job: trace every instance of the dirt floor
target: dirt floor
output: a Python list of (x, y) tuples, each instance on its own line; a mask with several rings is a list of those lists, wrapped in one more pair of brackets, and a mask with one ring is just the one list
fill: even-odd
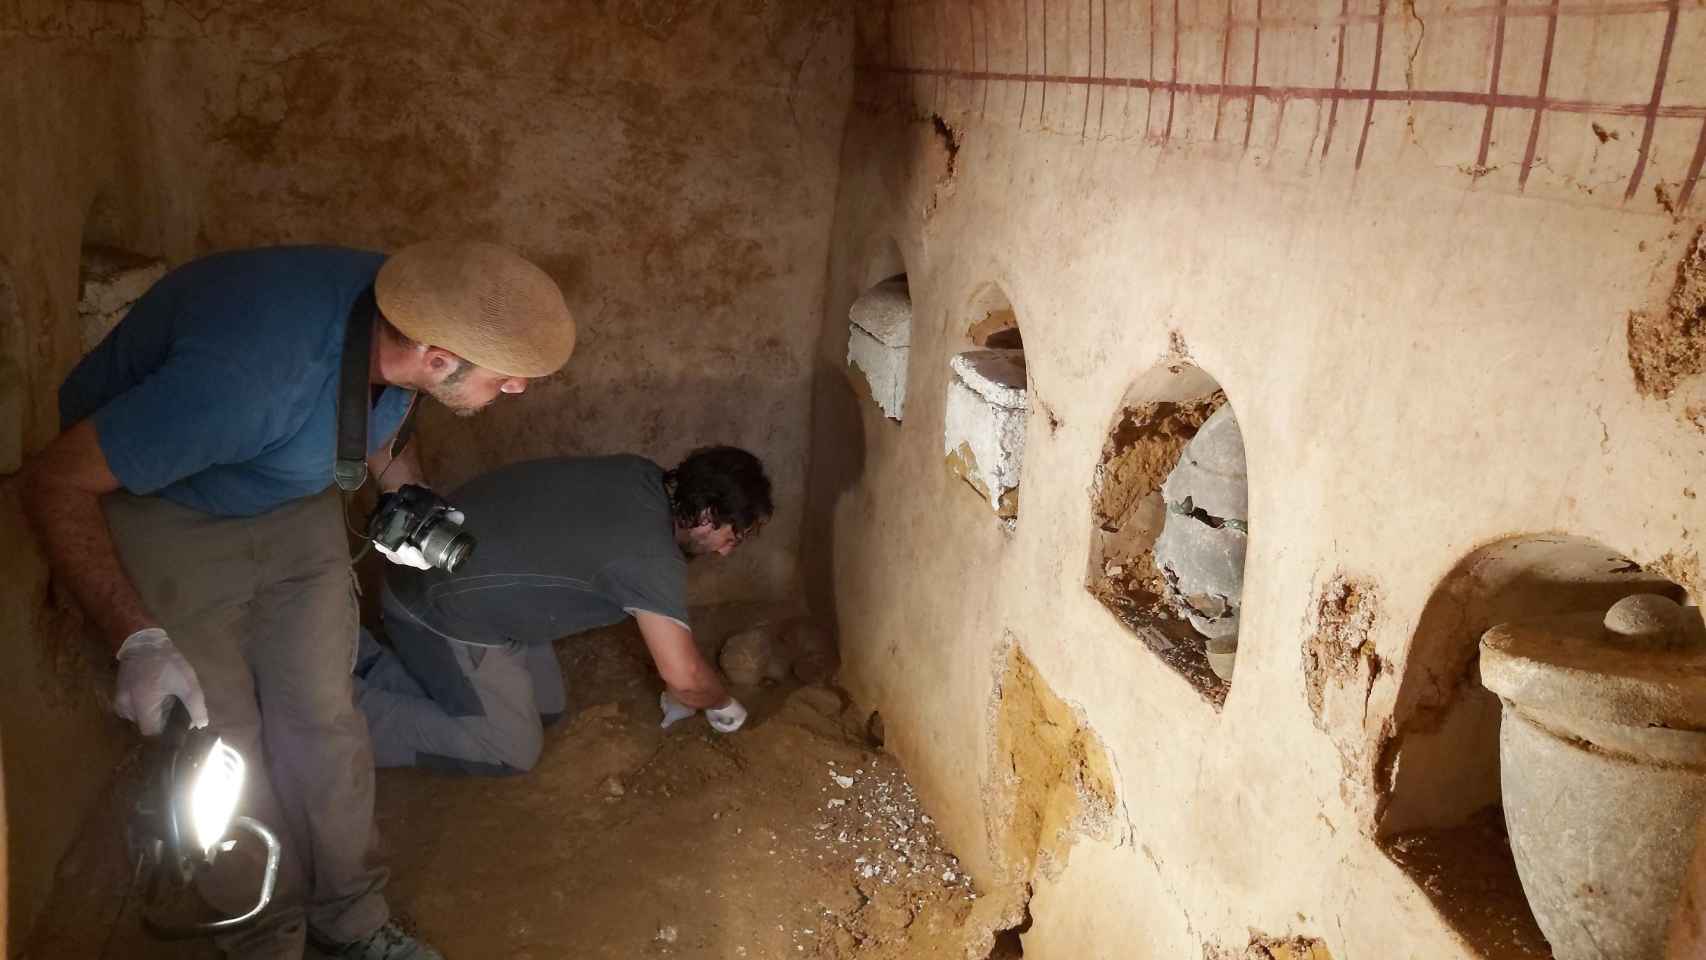
[[(945, 848), (898, 765), (870, 739), (871, 718), (835, 687), (786, 684), (736, 690), (752, 713), (746, 728), (732, 736), (717, 736), (698, 716), (666, 731), (658, 730), (657, 681), (635, 630), (625, 625), (576, 638), (558, 648), (571, 695), (570, 715), (548, 733), (542, 761), (530, 775), (499, 779), (458, 778), (415, 770), (381, 771), (377, 816), (392, 879), (388, 889), (394, 911), (453, 960), (637, 957), (866, 959), (1019, 957), (1017, 937), (989, 929), (973, 882)], [(167, 945), (151, 942), (138, 930), (134, 901), (121, 907), (125, 876), (115, 815), (98, 818), (66, 860), (49, 914), (26, 941), (25, 958), (210, 958), (218, 955), (207, 944)], [(741, 626), (739, 611), (723, 611), (721, 628), (699, 632), (720, 637)]]

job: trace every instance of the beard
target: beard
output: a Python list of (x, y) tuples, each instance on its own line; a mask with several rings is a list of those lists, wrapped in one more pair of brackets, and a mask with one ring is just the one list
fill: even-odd
[(472, 417), (491, 403), (495, 397), (482, 401), (476, 401), (468, 396), (464, 376), (458, 376), (468, 369), (464, 366), (442, 382), (426, 387), (426, 393), (448, 408), (458, 417)]

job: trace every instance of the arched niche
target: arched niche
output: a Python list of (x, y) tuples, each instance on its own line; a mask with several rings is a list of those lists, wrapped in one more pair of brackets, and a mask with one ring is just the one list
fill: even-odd
[(1536, 534), (1505, 538), (1470, 552), (1439, 582), (1424, 607), (1410, 645), (1394, 709), (1393, 734), (1380, 769), (1386, 795), (1377, 816), (1376, 838), (1383, 851), (1409, 874), (1463, 939), (1486, 956), (1545, 959), (1552, 956), (1524, 896), (1506, 836), (1500, 792), (1499, 733), (1502, 712), (1498, 698), (1479, 683), (1479, 640), (1490, 627), (1516, 620), (1567, 613), (1602, 612), (1624, 596), (1655, 592), (1681, 601), (1686, 591), (1663, 576), (1645, 570), (1617, 550), (1590, 538), (1563, 534)]
[(1129, 387), (1113, 417), (1091, 484), (1093, 526), (1085, 587), (1167, 665), (1180, 674), (1206, 701), (1218, 709), (1229, 690), (1235, 662), (1248, 525), (1248, 487), (1242, 438), (1235, 415), (1217, 381), (1193, 364), (1174, 363), (1148, 370)]
[(904, 415), (913, 323), (912, 299), (904, 262), (897, 245), (889, 238), (865, 268), (866, 285), (849, 309), (848, 367), (860, 374), (855, 383), (859, 393), (876, 404), (890, 420), (900, 422)]
[(950, 371), (944, 417), (944, 451), (950, 472), (966, 482), (1009, 527), (1016, 521), (1028, 409), (1028, 382), (1018, 318), (1006, 293), (994, 283), (982, 285), (968, 302), (962, 349), (949, 358)]

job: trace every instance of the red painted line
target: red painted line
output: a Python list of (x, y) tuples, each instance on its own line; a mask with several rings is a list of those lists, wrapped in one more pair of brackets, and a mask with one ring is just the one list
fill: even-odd
[[(1041, 26), (1042, 48), (1042, 69), (1044, 76), (1048, 75), (1048, 57), (1049, 53), (1047, 25), (1048, 21), (1048, 0), (1041, 0), (1042, 9)], [(1042, 85), (1039, 113), (1039, 128), (1046, 129), (1048, 121), (1046, 110), (1046, 101), (1049, 83), (1045, 80)]]
[(1706, 121), (1703, 121), (1696, 149), (1680, 191), (1677, 203), (1677, 212), (1681, 213), (1687, 209), (1695, 187), (1700, 180), (1703, 166), (1706, 166)]
[(1380, 0), (1379, 11), (1380, 17), (1377, 21), (1373, 64), (1369, 88), (1371, 93), (1367, 108), (1354, 164), (1354, 168), (1360, 170), (1372, 123), (1372, 116), (1377, 97), (1372, 96), (1379, 88), (1380, 65), (1382, 57), (1386, 6), (1388, 0)]
[[(986, 5), (984, 12), (984, 37), (983, 52), (984, 68), (987, 73), (990, 66), (990, 59), (989, 36), (990, 32), (989, 21), (989, 12)], [(983, 90), (984, 91), (982, 109), (979, 117), (986, 116), (990, 89), (992, 85), (989, 81), (985, 80)]]
[[(1250, 82), (1253, 89), (1258, 82), (1261, 44), (1262, 0), (1256, 0), (1257, 6), (1256, 26), (1254, 28), (1254, 43), (1253, 58)], [(1253, 125), (1254, 109), (1256, 98), (1252, 90), (1247, 100), (1247, 109), (1246, 124), (1243, 141), (1243, 149), (1248, 150)]]
[[(1531, 127), (1519, 176), (1518, 187), (1520, 193), (1524, 190), (1531, 171), (1536, 153), (1538, 138), (1545, 111), (1544, 106), (1536, 108), (1533, 112)], [(1549, 87), (1549, 76), (1555, 45), (1558, 17), (1554, 14), (1548, 21), (1537, 94), (1538, 98), (1544, 103)]]
[[(1094, 73), (1094, 0), (1087, 0), (1087, 23), (1086, 68), (1088, 73)], [(1089, 107), (1093, 92), (1099, 89), (1105, 102), (1106, 84), (1096, 88), (1086, 87), (1085, 92), (1084, 112), (1081, 124), (1081, 143), (1087, 139), (1087, 134)], [(1067, 10), (1070, 16), (1070, 3)]]
[[(1233, 33), (1232, 25), (1233, 9), (1233, 0), (1227, 0), (1226, 9), (1225, 26), (1223, 30), (1222, 59), (1220, 69), (1220, 86), (1223, 91), (1227, 85), (1228, 77), (1230, 46)], [(1215, 122), (1212, 139), (1218, 141), (1220, 133), (1222, 118), (1226, 97), (1224, 92), (1217, 98)]]
[(1502, 0), (1500, 14), (1495, 21), (1489, 88), (1489, 99), (1484, 120), (1476, 162), (1478, 168), (1485, 168), (1490, 146), (1490, 141), (1497, 107), (1495, 101), (1499, 93), (1499, 85), (1505, 37), (1506, 19), (1503, 15)]
[(1029, 13), (1029, 6), (1030, 0), (1023, 0), (1024, 6), (1024, 57), (1025, 61), (1023, 78), (1024, 82), (1021, 103), (1020, 126), (1022, 130), (1028, 104), (1028, 95), (1031, 74), (1030, 67), (1029, 28), (1030, 24)]
[[(906, 11), (905, 28), (905, 58), (908, 63), (913, 62), (918, 59), (919, 48), (916, 37), (915, 7)], [(911, 91), (910, 95), (915, 98), (919, 94), (915, 85)]]
[(1348, 15), (1350, 0), (1342, 0), (1341, 22), (1338, 27), (1337, 44), (1337, 58), (1333, 86), (1333, 93), (1329, 109), (1328, 125), (1322, 149), (1322, 160), (1326, 158), (1330, 149), (1336, 125), (1340, 92), (1342, 85), (1345, 54), (1346, 28), (1343, 18)]
[[(966, 0), (966, 7), (968, 31), (967, 41), (970, 52), (970, 62), (974, 71), (977, 69), (977, 41), (975, 0)], [(986, 80), (982, 85), (984, 92), (984, 107), (986, 110), (988, 84)], [(984, 111), (980, 109), (980, 117)], [(984, 66), (987, 71), (987, 61)]]
[[(1107, 0), (1102, 0), (1102, 74), (1105, 81), (1108, 69), (1107, 48), (1108, 29), (1107, 22)], [(1107, 96), (1105, 86), (1104, 88), (1099, 109), (1098, 130), (1098, 139), (1102, 139), (1105, 123), (1105, 111)]]
[[(1510, 6), (1503, 7), (1505, 17), (1550, 17), (1555, 15), (1592, 18), (1666, 12), (1670, 7), (1668, 0), (1643, 0), (1639, 2), (1620, 4), (1557, 4)], [(1370, 24), (1380, 18), (1378, 14), (1348, 14), (1321, 19), (1302, 17), (1269, 16), (1263, 18), (1263, 25), (1269, 28), (1313, 28)], [(1473, 19), (1490, 18), (1499, 15), (1501, 7), (1496, 5), (1434, 10), (1427, 16), (1430, 22), (1436, 19)], [(1254, 26), (1253, 21), (1235, 21), (1235, 27)]]
[[(1221, 84), (1184, 81), (1154, 81), (1133, 77), (1070, 75), (1043, 75), (1008, 72), (943, 71), (936, 68), (894, 67), (866, 64), (856, 68), (868, 71), (932, 76), (942, 72), (963, 78), (1019, 82), (1026, 80), (1064, 85), (1126, 87), (1206, 97), (1220, 96), (1245, 97), (1250, 95), (1273, 100), (1291, 99), (1425, 103), (1444, 103), (1485, 108), (1491, 100), (1500, 108), (1528, 110), (1542, 108), (1549, 112), (1614, 116), (1646, 116), (1651, 105), (1647, 103), (1631, 104), (1541, 98), (1533, 95), (1503, 94), (1493, 97), (1483, 91), (1342, 88), (1236, 84)], [(1706, 119), (1706, 104), (1661, 106), (1655, 113), (1658, 118)]]
[[(1149, 60), (1148, 79), (1153, 81), (1155, 77), (1155, 44), (1158, 27), (1156, 16), (1155, 0), (1148, 0), (1149, 10)], [(1154, 99), (1154, 90), (1152, 86), (1146, 93), (1146, 114), (1144, 139), (1147, 140), (1151, 135), (1152, 114)]]
[(1651, 98), (1646, 113), (1646, 121), (1635, 167), (1631, 175), (1625, 196), (1626, 201), (1634, 197), (1638, 189), (1645, 170), (1667, 73), (1679, 16), (1679, 0), (1670, 0), (1666, 28), (1662, 44)]
[[(932, 4), (930, 8), (936, 27), (936, 34), (939, 47), (936, 60), (945, 65), (950, 63), (949, 45), (946, 40), (946, 10), (944, 5)], [(945, 91), (947, 77), (940, 77), (937, 83), (935, 112), (940, 115), (946, 112)]]
[(1164, 144), (1169, 142), (1173, 125), (1178, 82), (1181, 25), (1180, 18), (1180, 0), (1173, 0), (1172, 41), (1172, 56), (1171, 77), (1168, 87), (1168, 116), (1163, 138)]

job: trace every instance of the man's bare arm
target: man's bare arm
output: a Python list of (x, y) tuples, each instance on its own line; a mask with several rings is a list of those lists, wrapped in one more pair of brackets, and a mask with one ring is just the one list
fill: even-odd
[(20, 480), (24, 509), (46, 553), (53, 574), (69, 588), (76, 601), (115, 651), (134, 631), (160, 625), (145, 606), (135, 586), (122, 566), (100, 503), (100, 497), (121, 487), (100, 447), (93, 422), (85, 419), (69, 429), (29, 461)]
[(720, 677), (699, 652), (688, 629), (673, 619), (651, 612), (636, 612), (635, 618), (651, 656), (670, 692), (681, 704), (696, 709), (712, 709), (726, 706), (732, 701), (724, 688)]

